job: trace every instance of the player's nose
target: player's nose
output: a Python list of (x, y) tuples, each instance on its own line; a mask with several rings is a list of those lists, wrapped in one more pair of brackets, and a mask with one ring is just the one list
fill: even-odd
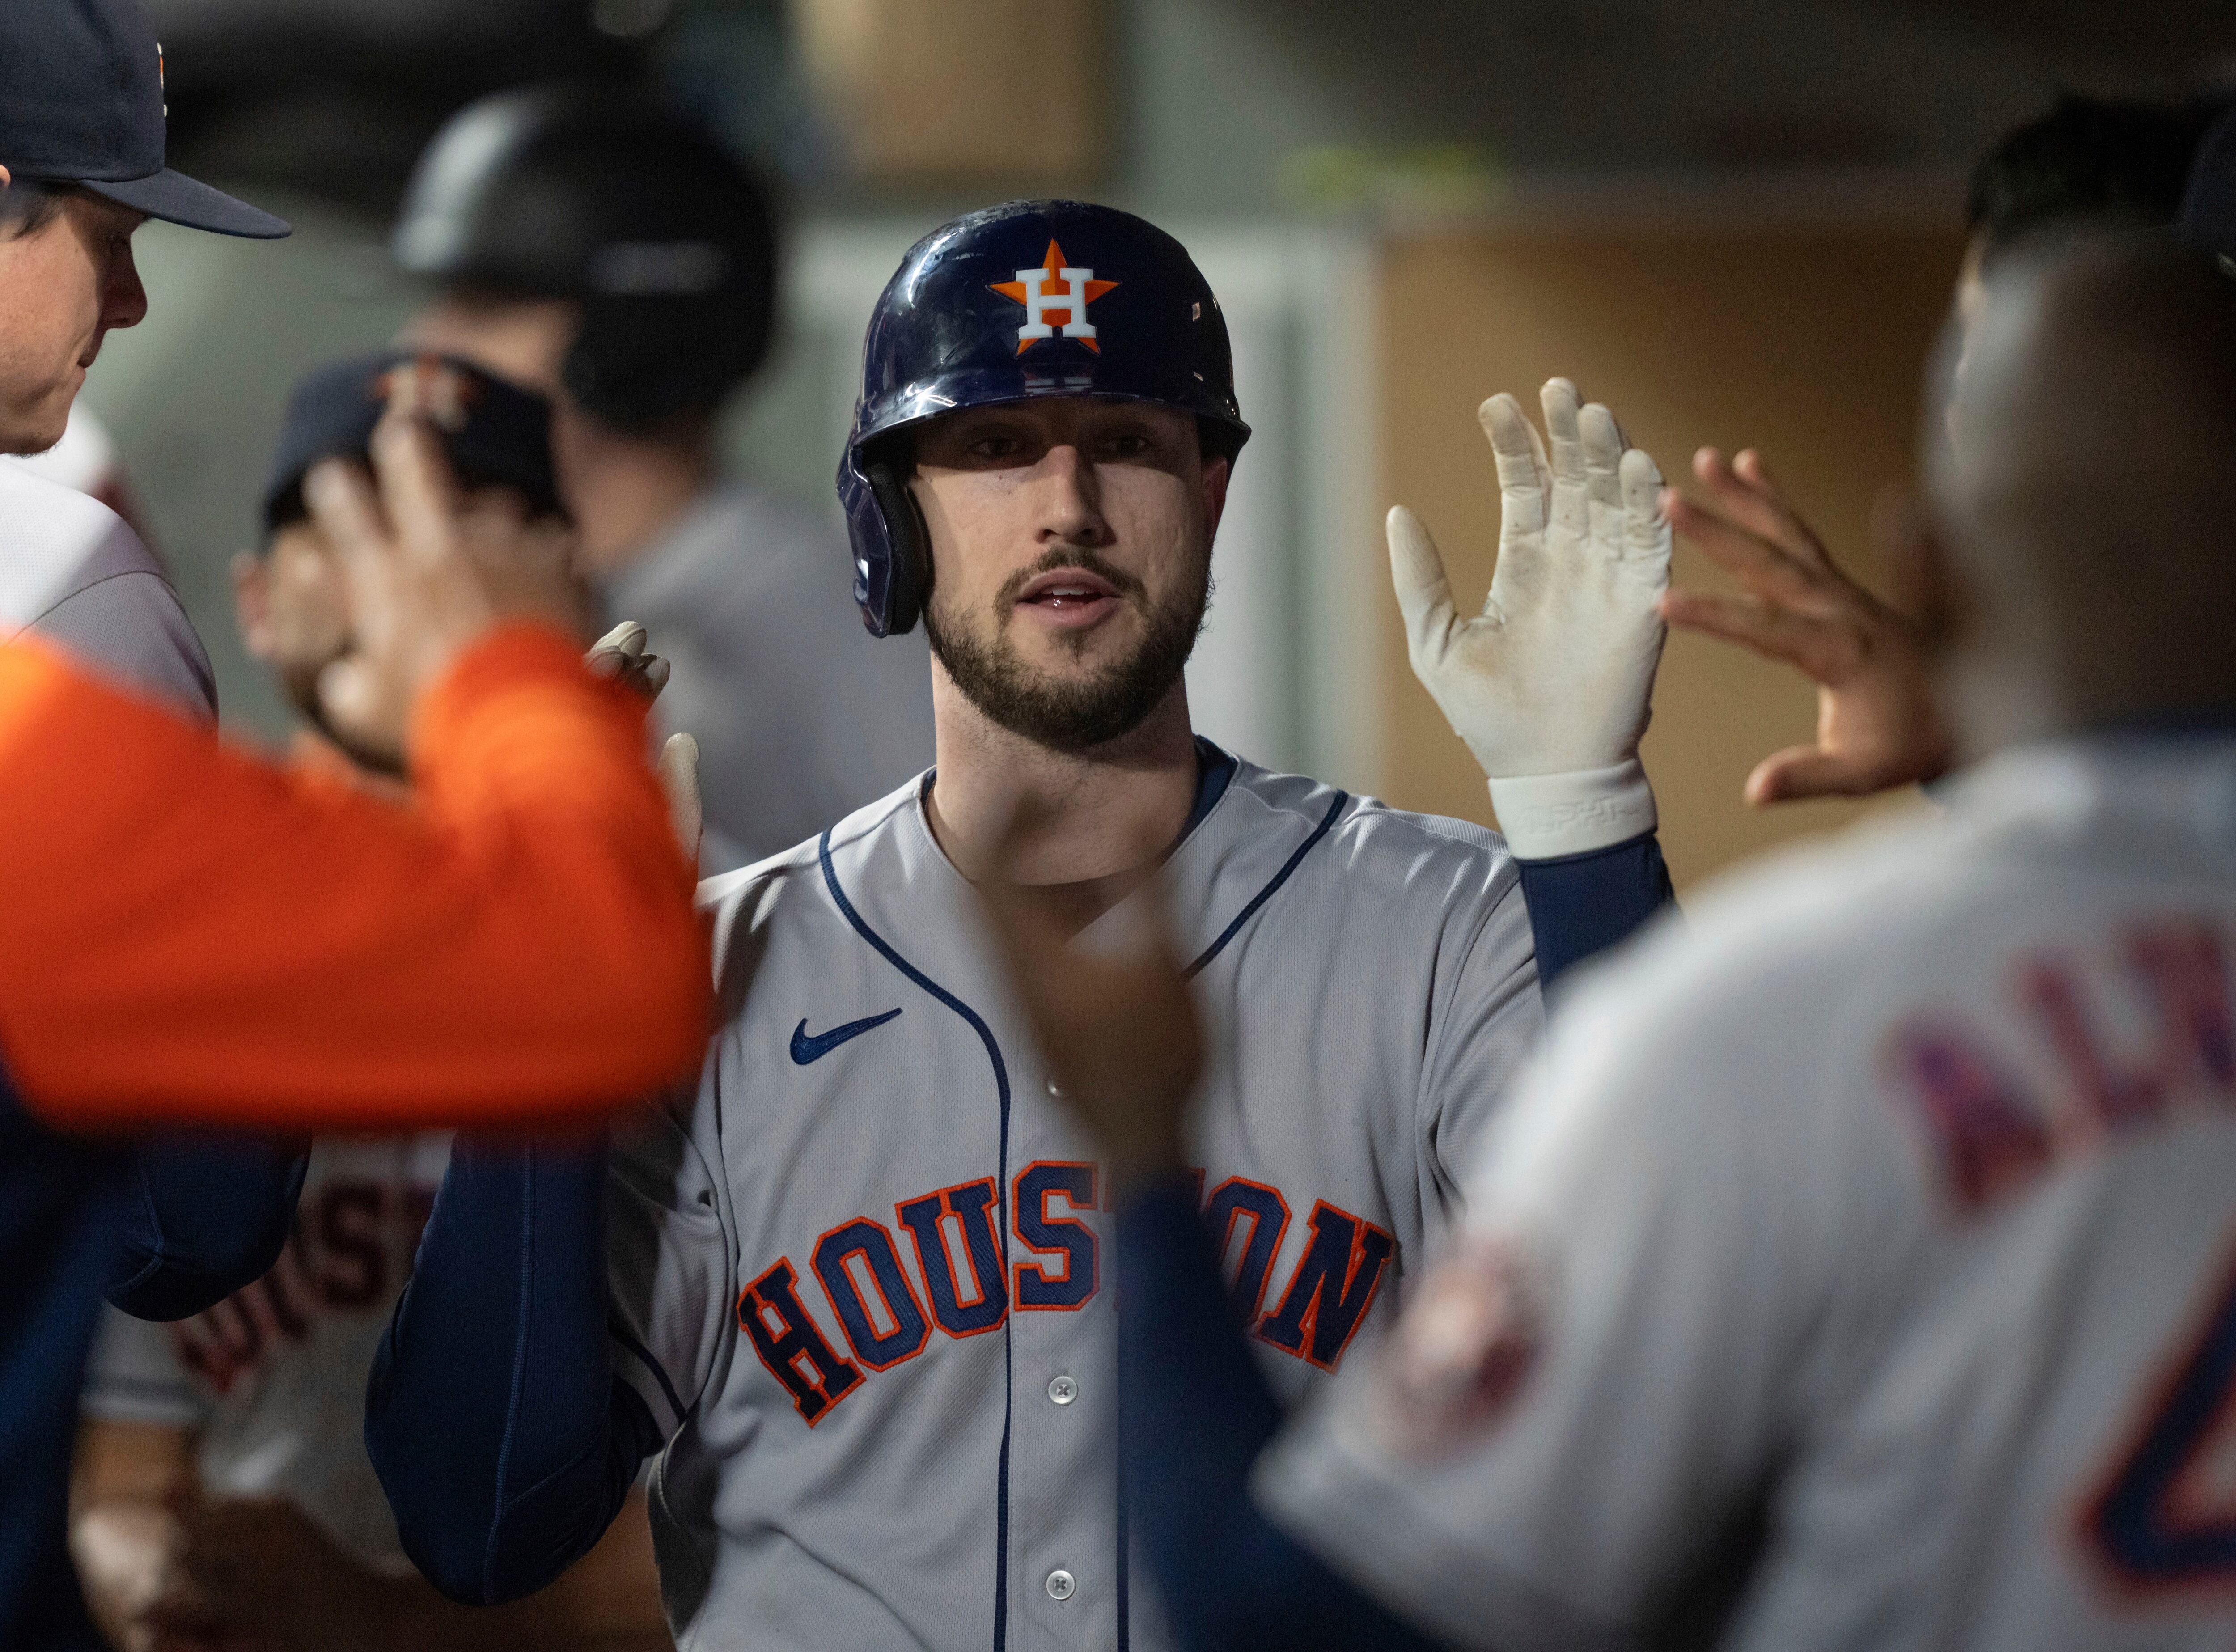
[(1108, 542), (1108, 527), (1102, 513), (1095, 468), (1075, 445), (1062, 444), (1050, 447), (1037, 467), (1036, 497), (1041, 517), (1037, 535), (1043, 543), (1098, 544)]

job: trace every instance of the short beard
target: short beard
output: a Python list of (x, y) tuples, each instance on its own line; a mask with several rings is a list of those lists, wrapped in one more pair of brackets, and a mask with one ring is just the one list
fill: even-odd
[(1204, 625), (1212, 588), (1207, 556), (1203, 576), (1148, 613), (1147, 632), (1134, 653), (1084, 681), (1056, 681), (1043, 679), (1024, 664), (1009, 638), (1004, 623), (1024, 585), (1042, 573), (1072, 566), (1098, 576), (1111, 585), (1122, 601), (1142, 602), (1142, 582), (1088, 550), (1056, 548), (1005, 582), (993, 606), (997, 617), (991, 636), (984, 640), (943, 622), (936, 589), (924, 617), (931, 651), (966, 698), (996, 724), (1039, 745), (1066, 754), (1082, 753), (1118, 740), (1141, 726), (1179, 681)]

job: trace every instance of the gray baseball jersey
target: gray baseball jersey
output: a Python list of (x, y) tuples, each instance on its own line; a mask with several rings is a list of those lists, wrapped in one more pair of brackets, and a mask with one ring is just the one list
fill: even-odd
[(170, 1327), (106, 1310), (81, 1403), (86, 1415), (98, 1419), (155, 1424), (193, 1432), (199, 1477), (207, 1491), (227, 1495), (286, 1495), (361, 1563), (388, 1570), (405, 1566), (391, 1513), (364, 1445), (365, 1392), (372, 1357), (411, 1270), (419, 1236), (449, 1155), (449, 1134), (429, 1132), (392, 1136), (319, 1138), (312, 1153), (293, 1244), (316, 1300), (302, 1339), (267, 1350), (262, 1360), (221, 1393), (181, 1361)]
[(0, 641), (30, 630), (66, 648), (83, 663), (128, 688), (204, 718), (215, 714), (214, 679), (206, 654), (161, 565), (127, 523), (109, 508), (13, 460), (0, 458)]
[(606, 578), (601, 597), (612, 621), (635, 620), (648, 628), (654, 649), (671, 661), (672, 676), (654, 714), (665, 729), (689, 731), (700, 743), (708, 871), (728, 870), (780, 852), (886, 793), (932, 760), (928, 654), (921, 637), (876, 640), (867, 635), (848, 590), (851, 556), (842, 533), (809, 513), (747, 488), (730, 484), (706, 494), (642, 557)]
[[(723, 1017), (700, 1084), (615, 1156), (611, 1273), (617, 1367), (672, 1437), (653, 1478), (654, 1520), (671, 1619), (685, 1648), (1142, 1647), (1169, 1644), (1128, 1550), (1115, 1461), (1114, 1302), (1103, 1276), (1108, 1194), (1095, 1154), (1056, 1101), (983, 938), (971, 891), (934, 842), (914, 783), (787, 855), (707, 885)], [(1456, 1176), (1542, 1023), (1530, 933), (1515, 865), (1495, 835), (1242, 765), (1169, 859), (1170, 898), (1223, 1055), (1206, 1083), (1198, 1162), (1266, 1363), (1291, 1399), (1322, 1383), (1371, 1325), (1393, 1313), (1402, 1282), (1456, 1209)], [(1081, 938), (1132, 920), (1121, 906)]]
[(1578, 989), (1470, 1179), (1470, 1242), (1437, 1268), (1387, 1351), (1363, 1359), (1261, 1471), (1259, 1496), (1323, 1557), (1455, 1646), (1529, 1649), (1648, 1644), (1673, 1607), (1729, 1564), (1732, 1532), (1767, 1532), (1719, 1644), (1728, 1648), (2222, 1652), (2236, 1636), (2236, 737), (2076, 743), (2006, 756), (1956, 788), (1951, 815), (1756, 872)]

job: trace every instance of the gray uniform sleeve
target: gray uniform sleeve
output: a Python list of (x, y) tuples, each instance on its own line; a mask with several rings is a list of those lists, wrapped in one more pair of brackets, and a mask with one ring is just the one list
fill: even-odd
[(127, 566), (99, 575), (69, 592), (35, 620), (30, 629), (69, 650), (123, 684), (200, 718), (215, 717), (217, 708), (214, 669), (178, 596), (165, 577), (153, 568)]
[(1438, 1000), (1423, 1080), (1420, 1114), (1425, 1154), (1447, 1210), (1457, 1209), (1463, 1180), (1472, 1170), (1485, 1132), (1542, 1036), (1544, 1020), (1529, 915), (1518, 881), (1509, 875), (1498, 879), (1472, 937), (1457, 954), (1457, 965), (1437, 984)]

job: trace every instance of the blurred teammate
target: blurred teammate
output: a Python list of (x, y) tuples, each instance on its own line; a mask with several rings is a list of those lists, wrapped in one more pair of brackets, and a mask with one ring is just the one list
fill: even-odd
[[(95, 1618), (117, 1648), (244, 1638), (276, 1649), (375, 1646), (643, 1647), (668, 1646), (641, 1497), (594, 1552), (540, 1596), (492, 1617), (445, 1602), (409, 1566), (363, 1445), (363, 1398), (374, 1349), (403, 1287), (450, 1149), (445, 1132), (322, 1138), (312, 1148), (294, 1238), (271, 1274), (194, 1319), (170, 1327), (109, 1313), (88, 1373), (72, 1496), (72, 1548)], [(464, 489), (510, 488), (532, 518), (560, 516), (550, 461), (548, 405), (462, 363), (390, 352), (337, 363), (309, 376), (292, 397), (263, 504), (265, 541), (234, 564), (238, 615), (251, 652), (273, 669), (304, 720), (298, 759), (402, 794), (403, 729), (333, 728), (318, 699), (319, 675), (350, 648), (345, 569), (303, 497), (306, 471), (319, 458), (363, 456), (398, 378), (409, 374)]]
[[(1766, 756), (1750, 774), (1745, 793), (1753, 805), (1831, 794), (1862, 795), (1939, 775), (1950, 761), (1949, 737), (1936, 716), (1925, 677), (1922, 640), (1912, 620), (1842, 572), (1757, 452), (1700, 450), (1693, 468), (1707, 497), (1673, 503), (1673, 525), (1740, 582), (1737, 595), (1673, 589), (1662, 607), (1670, 623), (1735, 642), (1797, 668), (1819, 686), (1816, 740)], [(2173, 227), (2193, 186), (2202, 141), (2222, 103), (2162, 105), (2067, 95), (2047, 114), (2008, 133), (1974, 168), (1967, 195), (1968, 244), (1953, 302), (1960, 325), (1977, 305), (1983, 273), (2003, 255), (2035, 234), (2095, 226)], [(2225, 205), (2218, 215), (2229, 247), (2236, 250), (2236, 212)], [(2231, 157), (2223, 170), (2236, 178), (2236, 128), (2224, 121)], [(2191, 228), (2190, 239), (2210, 246), (2211, 235)], [(2194, 201), (2190, 214), (2212, 214)]]
[(1219, 304), (1182, 247), (1137, 217), (1088, 203), (1035, 201), (977, 212), (927, 236), (894, 274), (871, 320), (862, 398), (838, 479), (856, 538), (856, 597), (875, 633), (931, 632), (937, 768), (767, 864), (708, 884), (725, 1017), (696, 1094), (681, 1096), (614, 1155), (609, 1241), (605, 1162), (460, 1143), (371, 1393), (367, 1438), (413, 1558), (461, 1599), (498, 1600), (539, 1583), (600, 1530), (648, 1455), (670, 1624), (690, 1646), (771, 1648), (1168, 1644), (1151, 1595), (1131, 1582), (1128, 1502), (1113, 1444), (1128, 1400), (1113, 1378), (1105, 1168), (1063, 1112), (980, 935), (969, 893), (1014, 811), (1034, 810), (1029, 879), (1064, 931), (1108, 938), (1134, 919), (1128, 896), (1161, 860), (1185, 892), (1188, 957), (1233, 1044), (1198, 1142), (1204, 1200), (1230, 1233), (1284, 1392), (1317, 1389), (1369, 1326), (1391, 1316), (1426, 1245), (1455, 1218), (1457, 1174), (1542, 1024), (1541, 984), (1667, 897), (1637, 746), (1662, 638), (1654, 611), (1669, 555), (1654, 464), (1564, 380), (1544, 387), (1545, 442), (1508, 396), (1482, 409), (1506, 504), (1500, 564), (1484, 613), (1459, 613), (1422, 524), (1393, 512), (1391, 558), (1416, 668), (1487, 769), (1515, 850), (1475, 826), (1417, 816), (1237, 759), (1193, 735), (1182, 669), (1202, 620), (1229, 471), (1246, 440)]
[[(427, 801), (412, 815), (227, 753), (210, 731), (123, 689), (161, 689), (116, 660), (187, 655), (159, 599), (160, 580), (128, 529), (84, 497), (10, 468), (0, 487), (0, 578), (23, 581), (9, 611), (43, 614), (78, 590), (132, 590), (133, 647), (111, 654), (101, 635), (0, 642), (0, 1642), (58, 1642), (80, 1623), (63, 1546), (64, 1483), (79, 1374), (102, 1294), (154, 1314), (190, 1313), (266, 1269), (286, 1229), (285, 1155), (121, 1151), (83, 1136), (164, 1120), (280, 1129), (596, 1114), (694, 1057), (702, 1032), (703, 953), (661, 793), (642, 759), (641, 706), (587, 677), (571, 644), (549, 629), (570, 589), (566, 543), (503, 509), (462, 509), (424, 430), (399, 418), (377, 444), (382, 494), (345, 467), (320, 470), (310, 487), (350, 566), (355, 650), (321, 684), (337, 714), (412, 705), (411, 759)], [(280, 234), (283, 223), (164, 168), (161, 64), (153, 31), (131, 0), (29, 0), (0, 10), (0, 451), (35, 453), (56, 444), (104, 334), (145, 314), (129, 240), (147, 214), (235, 234)], [(56, 536), (116, 558), (119, 578), (86, 582), (83, 555), (52, 556)]]
[(1471, 1175), (1465, 1233), (1424, 1280), (1394, 1333), (1251, 1473), (1279, 1417), (1233, 1324), (1182, 1162), (1178, 1119), (1194, 1075), (1195, 1012), (1167, 948), (1112, 963), (1075, 958), (1014, 896), (997, 905), (1059, 1083), (1103, 1129), (1134, 1189), (1120, 1230), (1130, 1460), (1147, 1543), (1191, 1645), (1319, 1647), (1700, 1645), (1756, 1648), (2225, 1649), (2236, 1628), (2236, 1513), (2224, 1470), (2236, 1341), (2236, 291), (2196, 253), (2141, 236), (2007, 260), (1990, 269), (1945, 415), (1938, 385), (1927, 418), (1932, 523), (1917, 576), (1939, 703), (1966, 769), (1943, 819), (1810, 851), (1742, 880), (1579, 991)]
[(548, 89), (490, 96), (455, 117), (423, 156), (395, 231), (398, 261), (443, 283), (443, 295), (404, 331), (406, 344), (465, 355), (554, 400), (560, 490), (582, 528), (585, 563), (607, 617), (644, 623), (674, 668), (658, 715), (700, 740), (709, 870), (726, 870), (782, 851), (919, 772), (931, 757), (932, 733), (924, 649), (912, 641), (880, 645), (865, 635), (844, 589), (845, 543), (813, 515), (718, 474), (716, 416), (766, 358), (776, 323), (779, 249), (770, 203), (748, 173), (689, 122), (615, 91)]

